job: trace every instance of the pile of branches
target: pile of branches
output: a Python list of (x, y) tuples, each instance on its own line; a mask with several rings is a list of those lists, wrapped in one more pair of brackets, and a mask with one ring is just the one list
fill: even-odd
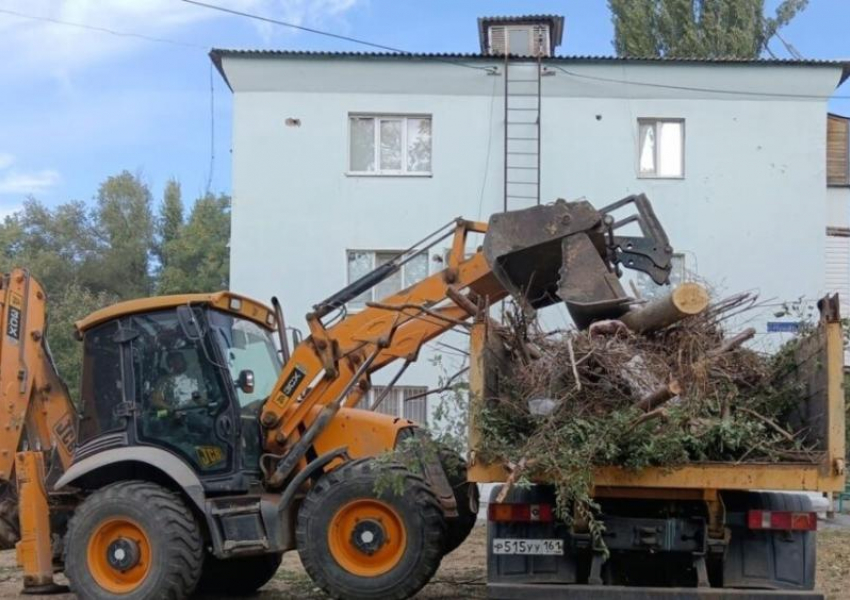
[(596, 322), (585, 330), (546, 332), (515, 309), (497, 334), (511, 355), (499, 375), (497, 397), (484, 399), (475, 418), (482, 437), (477, 452), (483, 461), (507, 464), (512, 471), (501, 496), (502, 500), (513, 485), (527, 483), (539, 477), (557, 485), (559, 507), (567, 521), (576, 514), (592, 519), (591, 466), (616, 466), (634, 470), (646, 467), (673, 467), (693, 462), (802, 461), (813, 459), (813, 450), (805, 445), (805, 431), (795, 431), (787, 420), (803, 393), (802, 385), (794, 376), (794, 352), (800, 338), (796, 338), (771, 355), (754, 352), (743, 345), (756, 333), (750, 328), (728, 336), (723, 329), (728, 319), (754, 307), (755, 298), (745, 293), (708, 306), (707, 310), (656, 331), (637, 334), (617, 320)]

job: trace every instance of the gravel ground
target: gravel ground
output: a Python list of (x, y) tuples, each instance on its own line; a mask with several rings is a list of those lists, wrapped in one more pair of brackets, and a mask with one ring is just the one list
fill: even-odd
[[(480, 525), (473, 532), (469, 539), (443, 563), (434, 580), (421, 591), (416, 598), (422, 600), (472, 599), (485, 597), (485, 547), (486, 529)], [(842, 522), (822, 525), (818, 537), (818, 586), (830, 600), (850, 600), (850, 517), (845, 517)], [(275, 577), (255, 598), (263, 600), (282, 600), (294, 598), (309, 600), (318, 600), (327, 598), (313, 584), (304, 571), (295, 551), (286, 555), (282, 566)], [(14, 551), (0, 552), (0, 597), (17, 597), (21, 588), (21, 577), (15, 566)], [(64, 594), (57, 596), (27, 596), (46, 600), (74, 600), (74, 595)]]

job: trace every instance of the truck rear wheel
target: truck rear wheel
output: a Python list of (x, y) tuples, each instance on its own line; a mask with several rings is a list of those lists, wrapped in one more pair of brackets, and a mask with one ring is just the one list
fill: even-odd
[(200, 576), (203, 557), (202, 536), (193, 515), (177, 494), (155, 484), (139, 481), (129, 481), (113, 484), (90, 495), (77, 509), (69, 524), (65, 548), (66, 573), (73, 591), (81, 598), (97, 600), (161, 598), (171, 600), (183, 600), (193, 592)]
[(281, 563), (282, 554), (277, 553), (221, 560), (209, 554), (205, 559), (202, 573), (198, 588), (200, 592), (211, 593), (227, 596), (242, 596), (252, 594), (273, 578)]
[(447, 532), (444, 544), (444, 555), (451, 553), (464, 542), (474, 528), (477, 518), (477, 511), (479, 503), (479, 493), (477, 485), (468, 481), (467, 476), (467, 464), (460, 454), (449, 448), (444, 446), (439, 449), (440, 461), (450, 484), (453, 490), (457, 506), (458, 516), (453, 518), (447, 518)]
[[(373, 459), (362, 459), (349, 462), (322, 477), (309, 492), (299, 510), (296, 535), (299, 554), (304, 567), (317, 585), (334, 598), (349, 600), (403, 600), (412, 596), (428, 582), (438, 568), (443, 555), (445, 523), (437, 499), (424, 480), (400, 465), (380, 465)], [(379, 476), (387, 476), (394, 484), (380, 495), (375, 492)]]

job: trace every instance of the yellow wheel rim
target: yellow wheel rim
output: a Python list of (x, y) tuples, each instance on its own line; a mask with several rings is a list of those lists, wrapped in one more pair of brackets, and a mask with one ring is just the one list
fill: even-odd
[(359, 499), (350, 502), (340, 508), (332, 517), (328, 531), (328, 543), (331, 554), (337, 563), (348, 572), (358, 576), (371, 577), (382, 575), (392, 570), (402, 560), (406, 547), (406, 530), (399, 514), (393, 507), (381, 501), (373, 499)]
[(130, 519), (121, 517), (107, 520), (100, 524), (91, 535), (87, 547), (87, 561), (91, 575), (99, 586), (110, 593), (119, 594), (129, 593), (137, 589), (148, 575), (151, 565), (151, 548), (149, 540), (143, 528)]

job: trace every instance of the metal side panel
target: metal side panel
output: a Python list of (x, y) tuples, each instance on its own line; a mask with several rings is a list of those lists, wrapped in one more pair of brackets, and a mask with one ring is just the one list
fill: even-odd
[(577, 599), (600, 600), (747, 600), (824, 600), (824, 595), (814, 591), (803, 592), (760, 590), (704, 588), (643, 588), (616, 586), (601, 586), (579, 585), (491, 583), (487, 587), (487, 598), (495, 600), (527, 600), (531, 597), (535, 600), (554, 600)]

